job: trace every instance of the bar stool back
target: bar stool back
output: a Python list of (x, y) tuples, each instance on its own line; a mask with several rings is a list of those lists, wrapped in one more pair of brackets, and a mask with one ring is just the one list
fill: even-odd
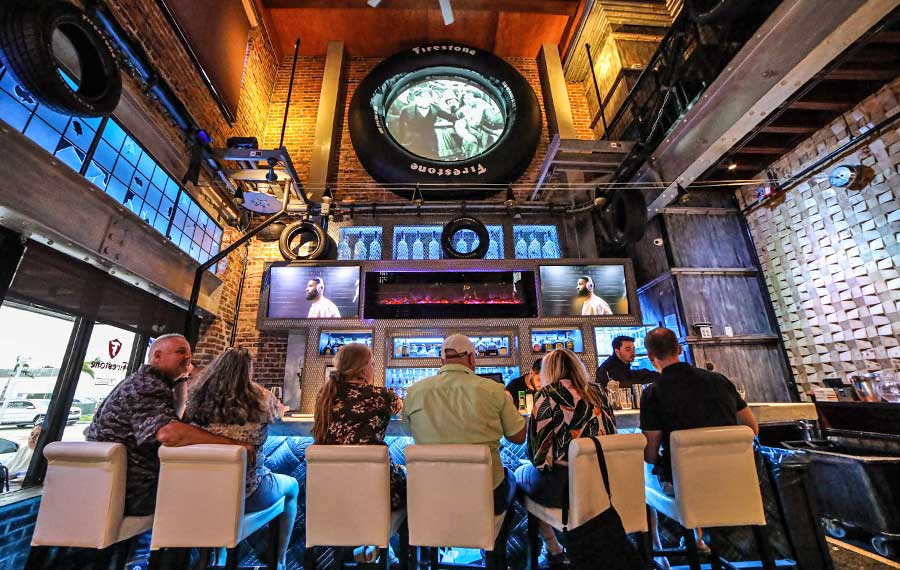
[(405, 509), (392, 512), (390, 502), (390, 461), (388, 447), (379, 445), (311, 445), (306, 450), (307, 471), (306, 488), (306, 560), (309, 568), (315, 568), (316, 559), (312, 554), (312, 546), (349, 546), (372, 545), (382, 548), (383, 562), (388, 563), (386, 550), (392, 535), (401, 530), (401, 566), (405, 567), (405, 527), (401, 528), (406, 516)]
[(54, 442), (45, 447), (44, 454), (49, 462), (43, 488), (43, 494), (31, 543), (32, 547), (51, 546), (63, 546), (102, 549), (151, 529), (153, 516), (124, 516), (127, 451), (122, 444), (97, 442)]
[(407, 487), (407, 506), (409, 521), (409, 542), (411, 546), (430, 547), (448, 546), (486, 550), (489, 568), (502, 562), (505, 551), (505, 538), (501, 535), (505, 514), (494, 515), (493, 498), (492, 457), (486, 445), (449, 444), (445, 445), (409, 445), (405, 451), (408, 474)]
[[(240, 542), (282, 513), (284, 509), (283, 498), (267, 509), (249, 514), (244, 513), (246, 466), (246, 451), (242, 446), (228, 445), (205, 444), (180, 447), (160, 447), (159, 454), (161, 464), (156, 509), (150, 550), (165, 548), (234, 548)], [(277, 544), (277, 525), (272, 525), (271, 544)], [(235, 565), (234, 550), (229, 552), (229, 565)], [(274, 545), (271, 549), (274, 569)]]
[[(606, 435), (598, 437), (606, 459), (612, 503), (620, 517), (627, 533), (646, 533), (648, 529), (645, 502), (643, 451), (647, 441), (644, 435), (639, 433)], [(569, 485), (569, 512), (568, 529), (576, 528), (608, 509), (610, 502), (599, 471), (596, 449), (590, 438), (580, 438), (571, 441), (568, 449), (569, 465), (568, 471)], [(562, 509), (547, 507), (525, 497), (525, 507), (529, 515), (529, 561), (532, 568), (536, 568), (539, 551), (535, 518), (542, 520), (557, 529), (563, 530)], [(645, 556), (650, 543), (643, 534)]]
[[(753, 451), (754, 432), (747, 426), (723, 426), (674, 431), (670, 436), (674, 497), (667, 495), (653, 485), (647, 486), (647, 503), (650, 507), (676, 521), (686, 529), (740, 526), (752, 526), (765, 568), (775, 568), (770, 548), (763, 529), (766, 522)], [(691, 568), (701, 568), (692, 529), (684, 534)], [(718, 564), (718, 557), (714, 555), (714, 564)]]

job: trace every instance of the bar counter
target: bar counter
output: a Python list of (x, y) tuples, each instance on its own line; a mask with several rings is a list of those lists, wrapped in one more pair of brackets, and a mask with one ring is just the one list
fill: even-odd
[[(817, 420), (815, 405), (811, 403), (749, 403), (750, 407), (761, 425), (767, 424), (788, 423), (800, 420)], [(286, 416), (282, 421), (276, 424), (270, 425), (269, 432), (271, 436), (282, 436), (311, 437), (313, 418), (312, 414), (292, 414)], [(621, 410), (615, 412), (617, 427), (621, 430), (626, 429), (630, 430), (639, 428), (639, 409)], [(411, 437), (407, 425), (399, 419), (392, 419), (386, 432), (386, 437)]]

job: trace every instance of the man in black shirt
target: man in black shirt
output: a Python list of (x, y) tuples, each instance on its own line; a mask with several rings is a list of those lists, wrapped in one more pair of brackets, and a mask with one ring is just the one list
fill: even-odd
[(638, 369), (632, 370), (630, 365), (635, 359), (635, 353), (634, 338), (629, 336), (616, 336), (612, 342), (613, 354), (606, 359), (597, 369), (594, 381), (605, 388), (609, 380), (615, 380), (619, 382), (621, 388), (626, 388), (636, 384), (644, 384), (651, 383), (659, 378), (659, 373), (651, 371)]
[[(657, 482), (648, 477), (648, 484), (657, 485), (665, 493), (672, 495), (671, 455), (669, 449), (671, 432), (678, 430), (742, 424), (748, 426), (758, 435), (759, 430), (757, 421), (747, 404), (739, 395), (733, 383), (723, 375), (695, 367), (680, 361), (681, 347), (674, 332), (666, 328), (661, 327), (650, 330), (644, 341), (650, 360), (661, 375), (652, 385), (643, 391), (640, 406), (640, 424), (647, 441), (644, 453), (645, 461), (653, 466), (652, 473), (656, 476)], [(697, 546), (705, 551), (702, 529), (697, 529)], [(656, 535), (655, 520), (651, 517), (652, 530)]]
[(506, 390), (512, 396), (514, 404), (518, 405), (518, 396), (520, 391), (524, 391), (527, 394), (533, 394), (540, 389), (540, 374), (542, 362), (542, 358), (538, 358), (533, 364), (530, 371), (524, 375), (511, 380), (506, 386)]

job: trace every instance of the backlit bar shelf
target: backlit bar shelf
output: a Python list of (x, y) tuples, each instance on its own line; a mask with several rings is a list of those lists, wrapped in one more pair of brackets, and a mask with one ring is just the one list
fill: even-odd
[(577, 328), (563, 328), (545, 329), (531, 329), (531, 337), (532, 353), (546, 353), (556, 349), (565, 348), (577, 353), (583, 353), (584, 349), (583, 338), (581, 329)]
[[(424, 336), (396, 337), (392, 338), (392, 358), (396, 359), (417, 358), (440, 358), (439, 351), (444, 338), (440, 336)], [(468, 336), (477, 349), (476, 356), (489, 358), (496, 357), (504, 358), (510, 356), (511, 337), (503, 335), (484, 335), (482, 336)]]
[[(423, 378), (436, 375), (440, 367), (420, 368), (387, 368), (385, 376), (385, 387), (394, 391), (401, 397), (405, 397), (409, 387)], [(476, 366), (476, 374), (496, 376), (495, 380), (502, 380), (504, 385), (521, 374), (518, 366)]]
[[(395, 226), (393, 238), (393, 260), (427, 260), (444, 259), (444, 254), (440, 244), (443, 226), (439, 225), (421, 226)], [(484, 259), (504, 259), (503, 230), (502, 225), (487, 225), (489, 240), (488, 249)], [(453, 236), (455, 250), (465, 253), (470, 252), (476, 249), (479, 244), (475, 233), (469, 230), (461, 230)]]
[(555, 225), (517, 225), (513, 227), (514, 258), (519, 259), (559, 259), (561, 255), (557, 229)]
[(337, 260), (382, 260), (382, 226), (351, 226), (340, 228), (337, 249)]
[(372, 341), (372, 335), (371, 331), (322, 331), (319, 338), (319, 346), (318, 351), (320, 355), (330, 356), (336, 354), (343, 345), (351, 343), (361, 343), (371, 347)]

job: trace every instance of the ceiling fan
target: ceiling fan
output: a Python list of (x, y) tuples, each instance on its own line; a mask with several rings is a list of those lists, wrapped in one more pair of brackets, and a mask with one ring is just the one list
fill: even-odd
[[(445, 26), (454, 23), (454, 18), (450, 2), (450, 0), (438, 0), (440, 7)], [(367, 0), (367, 4), (371, 7), (377, 7), (381, 2), (381, 0)]]

